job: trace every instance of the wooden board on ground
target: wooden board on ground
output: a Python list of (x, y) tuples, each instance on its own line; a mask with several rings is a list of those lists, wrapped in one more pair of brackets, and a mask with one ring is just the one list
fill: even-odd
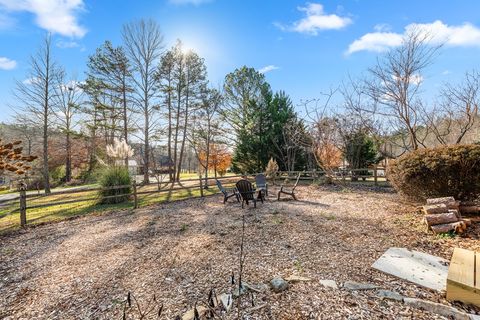
[(399, 248), (391, 247), (371, 266), (376, 269), (427, 288), (439, 291), (445, 290), (446, 286), (446, 281), (448, 273), (448, 261), (442, 258), (416, 251), (411, 251), (405, 248)]
[(480, 307), (480, 275), (479, 277), (480, 269), (480, 253), (455, 247), (450, 264), (447, 281), (447, 299), (450, 300), (461, 301), (461, 302), (474, 304)]

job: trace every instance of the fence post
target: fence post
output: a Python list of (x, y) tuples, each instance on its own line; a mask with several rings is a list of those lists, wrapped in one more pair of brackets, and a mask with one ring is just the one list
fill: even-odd
[(23, 183), (21, 183), (20, 186), (20, 197), (19, 201), (20, 207), (20, 223), (21, 227), (25, 227), (27, 222), (26, 213), (27, 208), (26, 203), (26, 185)]
[(377, 186), (378, 184), (378, 179), (377, 168), (377, 164), (375, 164), (374, 167), (374, 185)]
[(137, 209), (138, 207), (137, 189), (136, 182), (135, 178), (134, 177), (133, 183), (133, 187), (134, 201), (134, 209)]
[(202, 178), (200, 173), (199, 176), (199, 180), (200, 194), (203, 199), (204, 196), (203, 187), (203, 183)]

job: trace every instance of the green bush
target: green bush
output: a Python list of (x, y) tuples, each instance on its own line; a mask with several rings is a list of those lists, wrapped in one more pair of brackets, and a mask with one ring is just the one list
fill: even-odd
[(57, 167), (50, 171), (50, 176), (54, 183), (55, 182), (63, 182), (65, 178), (66, 174), (66, 169), (65, 165), (61, 165)]
[(128, 193), (131, 193), (131, 179), (127, 168), (123, 167), (115, 167), (117, 166), (104, 169), (100, 177), (99, 182), (102, 188), (106, 188), (110, 187), (128, 185), (125, 187), (116, 189), (106, 190), (100, 190), (101, 204), (113, 204), (128, 201), (129, 197)]
[(429, 149), (420, 149), (409, 153), (397, 159), (389, 166), (388, 177), (395, 189), (400, 193), (410, 198), (417, 200), (422, 200), (431, 197), (454, 196), (456, 199), (463, 200), (476, 198), (480, 193), (480, 145), (458, 145), (454, 146), (447, 146)]

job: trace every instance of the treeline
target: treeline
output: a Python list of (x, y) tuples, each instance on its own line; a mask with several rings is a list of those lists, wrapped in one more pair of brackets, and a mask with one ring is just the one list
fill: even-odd
[[(303, 122), (298, 118), (290, 99), (285, 92), (273, 92), (264, 75), (252, 68), (242, 67), (225, 76), (225, 84), (217, 88), (210, 85), (207, 79), (207, 70), (204, 59), (195, 52), (185, 49), (179, 39), (171, 48), (166, 48), (159, 25), (152, 20), (141, 20), (123, 25), (121, 45), (116, 46), (107, 40), (89, 57), (83, 79), (68, 75), (55, 58), (50, 34), (46, 36), (36, 54), (30, 59), (30, 69), (25, 81), (17, 81), (15, 93), (17, 114), (10, 128), (23, 140), (28, 155), (34, 152), (41, 156), (37, 168), (42, 174), (42, 185), (46, 192), (50, 192), (50, 180), (59, 165), (55, 160), (60, 154), (64, 159), (64, 183), (79, 177), (85, 178), (94, 173), (99, 164), (113, 163), (104, 150), (118, 139), (125, 141), (136, 150), (135, 157), (141, 164), (145, 182), (149, 182), (149, 176), (158, 172), (166, 172), (171, 182), (178, 181), (186, 161), (191, 162), (191, 156), (195, 155), (196, 167), (207, 176), (210, 169), (215, 171), (229, 159), (233, 170), (239, 172), (255, 172), (264, 170), (270, 157), (276, 158), (282, 169), (291, 170), (313, 164), (313, 157), (303, 148), (296, 146), (286, 134), (285, 127), (295, 127), (306, 132)], [(40, 148), (33, 149), (32, 144), (40, 141)], [(130, 158), (121, 160), (127, 165)], [(82, 173), (73, 174), (80, 167)]]
[[(37, 166), (45, 191), (49, 192), (52, 173), (68, 182), (74, 178), (73, 169), (81, 172), (74, 175), (84, 180), (93, 175), (98, 166), (119, 162), (107, 155), (105, 149), (117, 140), (126, 141), (135, 151), (134, 158), (140, 162), (146, 183), (152, 174), (158, 179), (167, 175), (170, 182), (178, 181), (186, 164), (208, 178), (209, 171), (223, 173), (229, 168), (238, 173), (250, 173), (264, 171), (270, 159), (276, 160), (280, 170), (321, 169), (334, 177), (333, 171), (362, 168), (410, 151), (437, 145), (459, 144), (478, 141), (476, 136), (480, 86), (480, 74), (475, 70), (468, 72), (460, 84), (444, 84), (433, 103), (426, 102), (422, 95), (423, 74), (440, 52), (441, 45), (432, 45), (429, 33), (413, 30), (405, 36), (401, 45), (379, 56), (376, 63), (357, 79), (351, 78), (318, 99), (304, 101), (303, 105), (295, 107), (287, 93), (273, 91), (263, 74), (252, 68), (243, 66), (226, 75), (223, 84), (216, 88), (209, 83), (204, 59), (194, 52), (183, 47), (180, 40), (166, 49), (159, 26), (153, 20), (141, 20), (123, 25), (122, 43), (116, 46), (107, 40), (89, 57), (84, 80), (69, 76), (54, 58), (50, 36), (46, 36), (38, 51), (31, 59), (27, 80), (17, 82), (15, 94), (17, 115), (13, 124), (18, 139), (22, 139), (27, 153), (40, 156)], [(59, 156), (63, 156), (64, 173), (57, 170)], [(33, 150), (32, 142), (40, 139), (40, 148)], [(121, 162), (128, 166), (130, 158), (126, 156)], [(296, 107), (303, 111), (298, 115)]]

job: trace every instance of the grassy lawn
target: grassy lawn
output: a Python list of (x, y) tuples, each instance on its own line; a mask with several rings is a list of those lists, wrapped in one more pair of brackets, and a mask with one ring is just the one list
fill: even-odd
[[(31, 206), (52, 203), (52, 205), (46, 207), (27, 209), (27, 224), (31, 225), (48, 222), (63, 220), (71, 217), (122, 209), (128, 209), (133, 207), (133, 198), (128, 202), (117, 204), (99, 204), (99, 200), (80, 201), (83, 199), (96, 198), (98, 194), (96, 190), (78, 193), (53, 195), (42, 197), (27, 198), (27, 206)], [(187, 189), (140, 195), (138, 197), (138, 206), (142, 207), (154, 204), (185, 199), (200, 196), (200, 190), (196, 187), (192, 187)], [(13, 209), (18, 208), (18, 204), (7, 207), (0, 208), (0, 233), (11, 230), (18, 229), (20, 219), (18, 211), (10, 213)], [(149, 185), (147, 186), (138, 188), (138, 192), (149, 191), (157, 191), (157, 185)], [(204, 191), (205, 197), (219, 192), (215, 186), (210, 186), (210, 188)], [(55, 205), (54, 202), (73, 200), (74, 198), (80, 202), (65, 204)]]
[[(77, 216), (89, 214), (96, 214), (109, 211), (133, 208), (133, 196), (128, 202), (117, 204), (100, 204), (98, 199), (91, 200), (98, 197), (98, 191), (88, 191), (68, 194), (61, 194), (38, 197), (27, 198), (27, 207), (51, 203), (53, 205), (39, 208), (27, 209), (27, 224), (32, 225), (36, 224), (62, 220)], [(200, 189), (196, 186), (181, 190), (168, 191), (168, 185), (162, 184), (162, 192), (157, 192), (150, 194), (142, 194), (138, 196), (138, 203), (139, 207), (143, 207), (155, 204), (171, 201), (175, 201), (200, 196)], [(0, 207), (0, 233), (7, 231), (18, 229), (20, 219), (18, 211), (11, 213), (11, 211), (18, 208), (18, 202), (8, 207)], [(157, 184), (148, 184), (150, 185), (137, 187), (138, 192), (153, 192), (158, 190)], [(220, 192), (216, 186), (210, 186), (209, 190), (204, 190), (204, 195), (207, 196)], [(373, 178), (366, 181), (348, 182), (353, 185), (362, 184), (373, 185)], [(79, 200), (78, 202), (66, 204), (55, 204), (55, 202), (69, 201), (67, 200)], [(224, 187), (234, 187), (234, 182), (228, 183), (224, 182)], [(379, 186), (387, 185), (386, 181), (379, 181)], [(308, 185), (312, 181), (301, 181), (301, 184)], [(276, 184), (281, 184), (284, 179), (278, 179)], [(181, 177), (185, 180), (189, 176)], [(83, 202), (82, 199), (90, 199)], [(293, 183), (292, 179), (288, 180)]]

